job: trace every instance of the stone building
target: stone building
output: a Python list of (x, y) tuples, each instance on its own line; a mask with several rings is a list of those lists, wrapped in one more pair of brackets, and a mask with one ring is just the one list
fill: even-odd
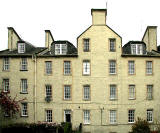
[(91, 9), (92, 21), (92, 25), (77, 37), (77, 47), (76, 47), (68, 41), (63, 40), (55, 41), (49, 29), (45, 31), (45, 47), (36, 47), (20, 38), (16, 31), (11, 27), (8, 28), (8, 49), (0, 51), (0, 83), (2, 83), (2, 90), (6, 92), (10, 89), (10, 95), (13, 96), (17, 95), (19, 99), (26, 98), (26, 100), (21, 103), (21, 112), (17, 116), (18, 119), (10, 119), (7, 112), (3, 115), (1, 124), (16, 122), (36, 122), (41, 121), (61, 123), (62, 122), (72, 122), (74, 128), (78, 127), (81, 122), (84, 133), (128, 133), (131, 129), (131, 127), (137, 118), (140, 117), (147, 120), (151, 125), (152, 130), (154, 130), (154, 123), (160, 118), (160, 108), (159, 104), (160, 98), (160, 86), (159, 82), (160, 78), (160, 49), (157, 45), (157, 26), (148, 26), (141, 41), (130, 41), (122, 47), (122, 39), (120, 35), (108, 26), (106, 24), (106, 17), (107, 13), (106, 9)]

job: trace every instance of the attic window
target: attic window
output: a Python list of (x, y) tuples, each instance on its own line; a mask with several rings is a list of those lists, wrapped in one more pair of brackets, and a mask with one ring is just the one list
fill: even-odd
[(132, 44), (131, 47), (131, 53), (135, 55), (142, 55), (143, 53), (143, 49), (142, 44)]
[(18, 43), (18, 53), (25, 53), (25, 43)]
[(58, 55), (66, 55), (67, 51), (67, 45), (65, 44), (55, 44), (55, 54)]

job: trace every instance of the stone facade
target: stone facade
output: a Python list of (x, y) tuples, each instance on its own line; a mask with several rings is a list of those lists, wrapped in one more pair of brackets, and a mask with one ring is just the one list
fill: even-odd
[[(148, 26), (142, 40), (146, 45), (148, 51), (144, 54), (127, 54), (123, 53), (122, 40), (122, 38), (114, 31), (106, 25), (106, 17), (107, 13), (105, 9), (91, 9), (92, 19), (92, 25), (77, 38), (77, 52), (76, 50), (70, 54), (62, 55), (53, 55), (50, 47), (53, 46), (54, 40), (50, 31), (46, 30), (46, 39), (44, 48), (33, 48), (29, 50), (33, 52), (19, 53), (17, 52), (18, 44), (17, 42), (22, 40), (12, 27), (8, 28), (9, 32), (8, 50), (1, 51), (0, 54), (0, 79), (0, 83), (2, 83), (2, 90), (4, 87), (3, 79), (9, 79), (9, 83), (10, 95), (13, 96), (17, 95), (17, 100), (26, 97), (27, 109), (27, 116), (22, 116), (21, 112), (17, 115), (17, 119), (11, 119), (2, 115), (1, 114), (2, 124), (8, 124), (14, 122), (31, 122), (46, 121), (46, 110), (52, 110), (52, 122), (61, 123), (70, 117), (71, 121), (73, 124), (73, 128), (77, 128), (81, 122), (84, 133), (127, 133), (131, 130), (131, 126), (138, 117), (145, 119), (147, 119), (147, 110), (152, 112), (151, 113), (152, 120), (147, 120), (151, 122), (152, 130), (154, 130), (154, 123), (159, 120), (160, 114), (159, 97), (160, 93), (159, 89), (160, 87), (159, 83), (160, 71), (160, 55), (158, 50), (157, 52), (156, 27), (154, 26)], [(50, 102), (46, 102), (45, 98), (46, 96), (46, 85), (50, 85), (52, 89), (52, 97)], [(90, 74), (86, 75), (83, 74), (83, 61), (87, 60), (90, 64)], [(20, 63), (23, 57), (27, 58), (27, 71), (20, 71)], [(70, 65), (71, 71), (69, 75), (64, 74), (64, 61), (70, 61)], [(27, 79), (27, 93), (21, 93), (21, 79)], [(66, 100), (64, 97), (64, 86), (70, 85), (70, 98)], [(90, 86), (89, 93), (89, 99), (84, 99), (84, 86), (86, 85)], [(9, 70), (3, 70), (4, 64), (4, 58), (9, 57)], [(46, 62), (51, 62), (51, 74), (46, 74)], [(134, 71), (131, 75), (129, 71), (129, 61), (134, 62)], [(84, 50), (84, 43), (85, 39), (89, 40), (89, 49), (86, 53)], [(147, 61), (152, 63), (151, 69), (152, 73), (147, 74)], [(152, 87), (151, 92), (152, 98), (148, 99), (147, 96), (150, 93), (146, 90), (149, 85)], [(85, 110), (89, 111), (89, 117), (85, 116), (89, 119), (87, 124), (85, 121), (84, 114)], [(111, 40), (114, 40), (115, 47), (113, 51), (110, 50)], [(66, 117), (65, 110), (70, 110), (70, 115)], [(134, 86), (133, 92), (129, 91), (129, 86)], [(114, 61), (116, 66), (111, 66), (110, 61)], [(115, 72), (111, 74), (111, 67), (114, 67)], [(65, 43), (73, 49), (73, 45)], [(26, 47), (31, 45), (24, 42)], [(133, 117), (134, 121), (129, 122)], [(129, 112), (133, 115), (129, 117)], [(111, 86), (115, 87), (112, 91)], [(130, 110), (135, 111), (131, 113)]]

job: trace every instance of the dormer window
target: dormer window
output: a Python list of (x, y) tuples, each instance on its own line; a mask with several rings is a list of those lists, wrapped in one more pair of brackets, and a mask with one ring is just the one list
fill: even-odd
[(131, 50), (132, 54), (137, 55), (142, 55), (143, 53), (143, 49), (142, 44), (132, 44), (131, 46)]
[(18, 43), (18, 53), (25, 53), (25, 43)]
[(55, 54), (58, 55), (65, 55), (67, 52), (67, 45), (65, 44), (55, 44)]

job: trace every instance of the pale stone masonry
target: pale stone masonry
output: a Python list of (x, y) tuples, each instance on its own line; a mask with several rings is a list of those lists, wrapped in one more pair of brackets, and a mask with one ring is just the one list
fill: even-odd
[(8, 49), (0, 51), (0, 82), (2, 85), (1, 89), (4, 91), (10, 90), (10, 94), (13, 98), (16, 94), (20, 100), (26, 97), (26, 99), (21, 105), (21, 111), (15, 119), (1, 113), (1, 125), (7, 124), (15, 122), (30, 122), (28, 123), (43, 121), (60, 123), (64, 121), (70, 121), (73, 125), (73, 129), (77, 128), (81, 122), (84, 133), (128, 133), (131, 129), (132, 125), (138, 117), (149, 120), (148, 121), (151, 125), (151, 129), (154, 130), (154, 125), (160, 116), (160, 107), (159, 103), (160, 99), (160, 86), (159, 82), (160, 78), (160, 54), (159, 47), (157, 47), (157, 26), (148, 26), (142, 40), (138, 41), (130, 41), (122, 47), (122, 38), (116, 32), (106, 25), (106, 17), (107, 13), (106, 9), (91, 9), (92, 21), (92, 25), (79, 36), (77, 38), (77, 48), (68, 41), (60, 40), (56, 42), (49, 30), (45, 30), (45, 47), (36, 47), (20, 38), (16, 31), (11, 27), (8, 28)]

